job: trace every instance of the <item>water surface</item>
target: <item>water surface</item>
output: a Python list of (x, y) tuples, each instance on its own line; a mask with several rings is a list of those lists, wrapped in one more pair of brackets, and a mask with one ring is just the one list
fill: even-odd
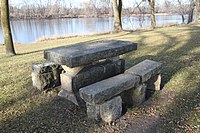
[[(23, 44), (30, 43), (42, 38), (65, 36), (78, 35), (84, 35), (88, 34), (97, 33), (108, 32), (112, 30), (114, 21), (113, 18), (67, 18), (63, 19), (50, 19), (52, 20), (47, 19), (37, 20), (38, 19), (26, 20), (15, 20), (11, 21), (11, 28), (14, 42), (22, 43)], [(150, 21), (150, 17), (145, 17), (143, 18), (135, 16), (137, 17), (123, 17), (123, 29), (132, 30), (138, 29), (142, 27), (145, 27), (150, 26), (151, 22)], [(158, 27), (159, 25), (168, 24), (180, 24), (181, 22), (181, 16), (177, 15), (173, 15), (169, 16), (156, 16), (157, 23)], [(3, 43), (2, 27), (1, 29), (0, 27), (0, 43)]]

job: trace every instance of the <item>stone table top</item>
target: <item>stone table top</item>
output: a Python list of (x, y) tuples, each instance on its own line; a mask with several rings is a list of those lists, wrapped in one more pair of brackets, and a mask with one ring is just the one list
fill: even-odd
[(75, 67), (89, 64), (95, 61), (97, 61), (103, 59), (109, 58), (124, 54), (126, 53), (137, 49), (137, 43), (134, 43), (129, 41), (109, 40), (103, 40), (105, 41), (100, 41), (88, 43), (83, 43), (69, 46), (65, 46), (56, 48), (50, 49), (44, 51), (44, 58), (57, 64), (64, 65), (65, 65), (72, 68)]

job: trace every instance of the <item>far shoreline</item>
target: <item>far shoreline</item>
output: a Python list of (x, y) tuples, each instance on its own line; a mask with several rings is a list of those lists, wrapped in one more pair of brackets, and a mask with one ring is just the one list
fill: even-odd
[[(9, 18), (13, 21), (22, 20), (46, 20), (61, 19), (69, 19), (67, 18), (72, 19), (78, 18), (76, 19), (81, 18), (111, 18), (115, 17), (112, 15), (108, 15), (92, 16), (78, 15), (76, 16), (70, 16), (54, 17), (27, 17), (27, 18), (25, 17), (21, 18), (17, 18), (12, 16)], [(125, 14), (127, 15), (122, 15), (122, 17), (134, 17), (147, 16), (151, 16), (151, 14), (128, 14), (130, 15)], [(179, 14), (163, 13), (157, 13), (154, 15), (159, 16), (166, 16), (177, 15), (181, 15)]]

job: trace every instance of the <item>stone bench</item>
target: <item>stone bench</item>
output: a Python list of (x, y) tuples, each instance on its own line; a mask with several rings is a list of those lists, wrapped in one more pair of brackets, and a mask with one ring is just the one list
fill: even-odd
[[(149, 60), (144, 60), (144, 61), (132, 67), (125, 71), (125, 73), (127, 73), (135, 75), (140, 76), (141, 80), (141, 82), (145, 82), (149, 80), (153, 77), (160, 73), (162, 64), (161, 63)], [(154, 88), (158, 90), (161, 88)]]
[[(160, 90), (161, 84), (161, 76), (160, 72), (161, 72), (162, 63), (157, 62), (150, 60), (145, 60), (138, 64), (137, 64), (134, 66), (125, 71), (125, 74), (131, 74), (134, 76), (139, 76), (140, 78), (140, 88), (139, 86), (137, 90), (132, 89), (132, 90), (125, 91), (122, 96), (125, 104), (129, 107), (133, 106), (137, 106), (139, 105), (147, 98), (153, 93), (157, 90)], [(133, 98), (136, 97), (138, 98)]]
[(142, 62), (125, 71), (125, 73), (109, 78), (104, 80), (85, 87), (81, 88), (79, 92), (82, 99), (86, 102), (87, 112), (88, 117), (97, 120), (102, 120), (109, 123), (113, 121), (114, 121), (121, 116), (122, 110), (122, 102), (128, 105), (134, 106), (138, 106), (140, 104), (145, 100), (146, 94), (146, 89), (154, 89), (156, 88), (151, 88), (153, 83), (150, 82), (156, 82), (160, 83), (160, 81), (154, 80), (155, 76), (159, 75), (161, 70), (161, 63), (156, 62), (148, 60), (146, 60)]

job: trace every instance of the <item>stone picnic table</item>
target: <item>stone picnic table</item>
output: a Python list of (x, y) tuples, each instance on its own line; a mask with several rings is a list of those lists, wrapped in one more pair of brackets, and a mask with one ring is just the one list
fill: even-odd
[(86, 107), (88, 118), (99, 121), (102, 120), (107, 123), (113, 122), (122, 115), (122, 110), (131, 107), (135, 107), (141, 104), (151, 96), (156, 91), (161, 90), (161, 75), (162, 63), (150, 60), (147, 59), (137, 64), (126, 70), (125, 69), (125, 60), (121, 59), (121, 55), (132, 51), (137, 50), (137, 44), (129, 41), (109, 40), (105, 40), (101, 41), (91, 42), (77, 44), (50, 49), (44, 51), (44, 58), (48, 60), (48, 62), (36, 64), (32, 64), (32, 75), (33, 87), (35, 87), (46, 92), (51, 89), (61, 85), (61, 90), (59, 90), (58, 96), (63, 97), (81, 107)]
[(56, 64), (62, 65), (63, 70), (64, 68), (64, 73), (62, 73), (60, 77), (61, 79), (61, 90), (58, 95), (66, 98), (76, 104), (80, 106), (84, 104), (83, 100), (79, 97), (79, 89), (89, 85), (103, 80), (117, 75), (123, 73), (125, 70), (125, 60), (120, 59), (119, 55), (125, 54), (132, 51), (137, 50), (137, 43), (132, 42), (128, 41), (110, 40), (105, 40), (103, 41), (99, 41), (86, 43), (82, 43), (69, 46), (65, 46), (46, 50), (44, 52), (44, 58)]

